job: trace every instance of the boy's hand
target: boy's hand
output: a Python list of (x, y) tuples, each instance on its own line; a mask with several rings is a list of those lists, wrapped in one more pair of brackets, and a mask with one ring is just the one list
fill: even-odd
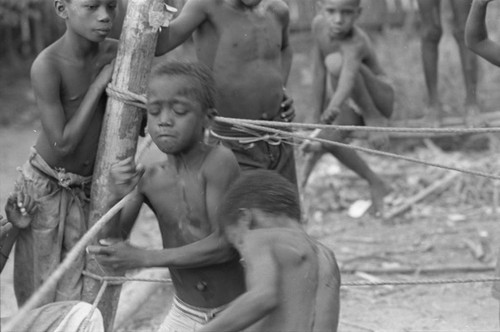
[(8, 220), (15, 226), (19, 228), (24, 228), (28, 227), (32, 219), (31, 215), (36, 211), (37, 207), (36, 203), (32, 197), (26, 193), (26, 189), (24, 189), (15, 194), (11, 194), (8, 198), (7, 202), (5, 206), (5, 210)]
[(294, 106), (294, 102), (292, 98), (287, 95), (286, 91), (284, 91), (283, 96), (283, 100), (280, 106), (281, 106), (280, 111), (280, 116), (283, 121), (288, 122), (292, 122), (295, 117), (296, 113)]
[(133, 157), (130, 157), (118, 162), (111, 166), (110, 173), (110, 189), (113, 195), (117, 198), (123, 197), (132, 191), (139, 181), (144, 173), (145, 169), (143, 165), (140, 164), (136, 165)]
[(322, 122), (326, 124), (331, 124), (337, 117), (340, 113), (340, 109), (338, 108), (329, 108), (325, 110), (321, 116), (321, 122)]
[(101, 246), (87, 246), (87, 253), (95, 255), (95, 257), (99, 263), (106, 267), (110, 268), (116, 271), (121, 271), (145, 267), (146, 255), (146, 250), (133, 246), (127, 241), (116, 242), (114, 238), (112, 242), (107, 239), (99, 240)]
[(6, 219), (1, 215), (0, 216), (0, 241), (3, 242), (4, 242), (4, 238), (14, 226)]
[(99, 73), (96, 77), (94, 81), (94, 84), (100, 89), (104, 90), (111, 81), (114, 68), (115, 60), (112, 60), (111, 63), (104, 65), (100, 72)]

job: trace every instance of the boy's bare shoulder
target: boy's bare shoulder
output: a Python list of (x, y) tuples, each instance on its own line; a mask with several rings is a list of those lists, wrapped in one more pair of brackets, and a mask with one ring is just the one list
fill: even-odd
[(227, 148), (221, 144), (217, 144), (209, 147), (209, 151), (207, 154), (206, 159), (204, 163), (205, 167), (203, 168), (207, 168), (217, 167), (219, 171), (224, 170), (227, 168), (232, 168), (238, 165), (236, 158), (231, 150)]
[(278, 17), (287, 21), (289, 21), (289, 8), (286, 2), (282, 0), (263, 0), (266, 1), (265, 5), (267, 10), (272, 12), (273, 13)]
[(31, 73), (45, 72), (54, 74), (59, 73), (57, 69), (60, 63), (59, 59), (61, 58), (62, 53), (60, 43), (58, 40), (41, 51), (36, 57), (32, 64), (31, 69)]

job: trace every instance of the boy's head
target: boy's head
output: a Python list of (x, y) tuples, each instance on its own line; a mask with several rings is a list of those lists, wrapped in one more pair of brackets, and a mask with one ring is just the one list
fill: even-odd
[[(248, 211), (258, 211), (273, 217), (283, 217), (299, 221), (301, 217), (299, 198), (295, 187), (286, 179), (274, 171), (264, 170), (254, 170), (242, 172), (240, 176), (231, 186), (225, 195), (219, 208), (219, 217), (226, 231), (234, 226), (238, 227), (241, 221), (249, 217)], [(246, 226), (250, 229), (262, 227), (257, 221), (250, 218)]]
[(66, 21), (66, 27), (77, 35), (94, 42), (101, 42), (108, 36), (111, 31), (112, 25), (117, 13), (117, 0), (55, 0), (54, 5), (57, 14)]
[(204, 130), (209, 124), (215, 113), (214, 103), (215, 99), (215, 83), (211, 72), (209, 68), (200, 63), (175, 61), (161, 63), (154, 67), (150, 76), (148, 88), (148, 100), (147, 104), (148, 128), (152, 138), (161, 151), (170, 154), (177, 154), (188, 150), (203, 139)]
[(360, 0), (318, 0), (320, 14), (324, 16), (330, 26), (330, 35), (334, 38), (342, 38), (351, 32), (356, 21), (362, 12)]

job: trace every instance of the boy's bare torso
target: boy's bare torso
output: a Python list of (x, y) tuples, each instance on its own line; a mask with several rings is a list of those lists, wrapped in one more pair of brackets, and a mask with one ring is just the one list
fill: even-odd
[[(311, 331), (314, 321), (316, 294), (318, 283), (318, 259), (313, 242), (307, 236), (303, 231), (279, 227), (281, 228), (268, 228), (253, 230), (244, 242), (256, 238), (257, 243), (268, 243), (275, 257), (275, 261), (279, 263), (280, 273), (278, 283), (280, 300), (278, 307), (267, 316), (249, 328), (248, 331)], [(245, 253), (245, 248), (238, 248), (247, 264), (259, 265), (259, 257), (255, 257), (251, 252)]]
[(313, 23), (316, 41), (325, 62), (325, 64), (329, 72), (335, 71), (330, 66), (329, 56), (339, 55), (343, 56), (345, 55), (357, 59), (371, 70), (376, 75), (383, 75), (383, 72), (378, 62), (372, 45), (368, 35), (362, 30), (355, 26), (350, 34), (344, 38), (333, 38), (330, 36), (328, 22), (323, 18), (318, 16)]
[(213, 69), (218, 93), (216, 105), (220, 115), (229, 117), (255, 119), (265, 118), (271, 119), (278, 113), (283, 96), (282, 89), (284, 85), (281, 58), (281, 51), (283, 44), (283, 34), (284, 20), (280, 1), (270, 0), (265, 0), (254, 10), (245, 10), (235, 8), (231, 1), (225, 0), (209, 0), (207, 7), (209, 19), (198, 28), (194, 35), (198, 59)]
[[(154, 211), (158, 220), (164, 248), (175, 248), (195, 242), (204, 238), (213, 232), (207, 213), (204, 167), (204, 160), (214, 150), (208, 150), (198, 165), (175, 165), (171, 160), (157, 164), (150, 168), (143, 178), (140, 191), (146, 196), (146, 202)], [(172, 279), (176, 290), (176, 294), (180, 299), (189, 304), (205, 308), (214, 308), (228, 303), (244, 291), (243, 270), (238, 258), (236, 257), (232, 260), (222, 264), (187, 269), (170, 268)]]
[[(66, 47), (61, 39), (46, 49), (39, 55), (40, 61), (54, 69), (54, 75), (58, 76), (60, 101), (63, 108), (66, 122), (76, 114), (89, 87), (103, 67), (116, 57), (117, 40), (107, 40), (101, 43), (95, 55), (82, 59), (69, 56)], [(85, 176), (92, 174), (98, 144), (102, 121), (107, 99), (104, 93), (98, 104), (84, 137), (72, 153), (64, 156), (58, 155), (49, 141), (47, 134), (42, 130), (35, 145), (38, 152), (51, 167), (62, 168), (69, 172)]]

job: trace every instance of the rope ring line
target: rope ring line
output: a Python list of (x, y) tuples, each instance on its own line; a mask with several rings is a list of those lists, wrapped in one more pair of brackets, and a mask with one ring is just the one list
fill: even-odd
[[(304, 140), (309, 140), (327, 144), (334, 145), (359, 151), (375, 155), (408, 161), (419, 164), (455, 171), (470, 175), (478, 176), (495, 180), (500, 180), (500, 175), (486, 173), (479, 171), (475, 171), (462, 168), (445, 165), (424, 161), (416, 158), (408, 157), (392, 153), (366, 148), (328, 140), (299, 134), (281, 130), (268, 127), (245, 123), (244, 125), (249, 127), (250, 128), (273, 133), (281, 134), (281, 135)], [(240, 125), (243, 125), (241, 122)]]

